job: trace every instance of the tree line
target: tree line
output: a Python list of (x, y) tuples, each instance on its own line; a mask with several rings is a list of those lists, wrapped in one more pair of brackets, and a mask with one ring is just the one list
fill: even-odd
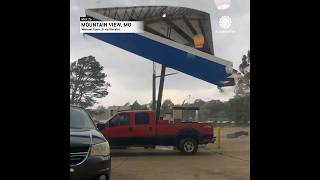
[[(199, 121), (209, 121), (207, 120), (216, 121), (226, 121), (245, 122), (250, 121), (250, 95), (244, 96), (236, 96), (228, 101), (222, 102), (224, 101), (216, 100), (205, 101), (201, 99), (197, 99), (191, 103), (175, 104), (169, 99), (164, 100), (161, 106), (161, 114), (160, 112), (161, 117), (165, 117), (166, 114), (172, 114), (174, 110), (172, 110), (174, 106), (195, 107), (199, 107)], [(151, 103), (145, 104), (141, 104), (136, 100), (131, 105), (128, 101), (124, 106), (129, 106), (133, 110), (150, 110)], [(183, 111), (183, 118), (186, 120), (194, 119), (195, 115), (195, 111)], [(98, 106), (97, 109), (93, 110), (95, 114), (106, 112), (106, 108), (102, 106)]]

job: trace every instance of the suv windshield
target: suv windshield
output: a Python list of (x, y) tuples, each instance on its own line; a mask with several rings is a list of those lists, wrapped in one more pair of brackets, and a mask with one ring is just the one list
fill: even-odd
[(95, 129), (95, 127), (91, 119), (85, 110), (82, 109), (77, 107), (72, 107), (71, 105), (70, 110), (70, 129)]

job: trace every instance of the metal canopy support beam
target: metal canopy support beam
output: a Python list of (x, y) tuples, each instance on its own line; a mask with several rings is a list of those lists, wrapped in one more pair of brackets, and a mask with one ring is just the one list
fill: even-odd
[[(179, 73), (177, 72), (173, 73), (164, 74), (166, 75), (164, 76), (174, 75)], [(159, 76), (155, 76), (156, 78), (161, 77), (161, 75)]]
[(158, 95), (157, 103), (156, 112), (156, 121), (158, 121), (160, 117), (160, 110), (162, 98), (163, 90), (164, 82), (165, 74), (166, 66), (164, 65), (162, 65), (161, 71), (159, 88)]
[(143, 11), (143, 7), (142, 7), (138, 16), (137, 18), (138, 20), (141, 15)]
[(166, 23), (170, 26), (180, 35), (189, 42), (193, 42), (193, 38), (191, 37), (186, 33), (170, 20), (167, 18), (163, 18)]
[(159, 32), (147, 26), (145, 26), (144, 29), (149, 32), (151, 33), (162, 37), (167, 38), (166, 36)]
[(169, 39), (175, 42), (177, 42), (171, 38), (170, 38), (155, 30), (147, 26), (145, 26), (144, 29), (149, 32), (156, 35)]
[(148, 8), (146, 13), (144, 14), (143, 19), (145, 19), (151, 10), (151, 8)]
[(197, 34), (197, 32), (193, 26), (188, 19), (184, 16), (183, 19), (185, 23), (189, 28), (191, 30), (194, 36), (195, 35)]
[(117, 15), (117, 12), (118, 8), (115, 8), (115, 13), (113, 19), (116, 19)]
[[(126, 17), (128, 8), (127, 9), (126, 7), (125, 12), (123, 16), (122, 21), (124, 21)], [(128, 16), (129, 16), (129, 15), (128, 14)]]

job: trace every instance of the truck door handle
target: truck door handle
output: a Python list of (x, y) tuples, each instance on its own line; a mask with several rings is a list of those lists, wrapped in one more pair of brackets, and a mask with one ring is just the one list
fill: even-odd
[(132, 131), (132, 128), (130, 127), (127, 129), (130, 131)]
[(149, 127), (149, 130), (152, 131), (152, 127)]

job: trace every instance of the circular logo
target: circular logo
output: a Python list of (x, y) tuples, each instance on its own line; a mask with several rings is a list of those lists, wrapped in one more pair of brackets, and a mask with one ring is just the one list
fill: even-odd
[(219, 20), (219, 24), (221, 28), (226, 29), (230, 28), (230, 27), (232, 23), (232, 21), (230, 17), (228, 16), (222, 16)]

